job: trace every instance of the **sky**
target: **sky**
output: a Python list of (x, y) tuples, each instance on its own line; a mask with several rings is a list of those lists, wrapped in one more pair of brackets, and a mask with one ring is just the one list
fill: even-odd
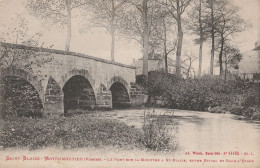
[[(48, 44), (52, 44), (55, 46), (52, 48), (63, 50), (65, 45), (66, 33), (67, 31), (55, 28), (46, 29), (42, 22), (38, 20), (34, 17), (29, 15), (24, 6), (25, 0), (0, 0), (0, 25), (3, 24), (9, 27), (15, 26), (15, 24), (11, 18), (16, 17), (16, 13), (22, 15), (28, 20), (29, 24), (29, 33), (34, 34), (32, 33), (43, 32), (43, 38), (42, 40)], [(110, 46), (111, 42), (109, 34), (103, 29), (94, 29), (87, 31), (84, 33), (80, 33), (79, 28), (79, 20), (73, 18), (72, 23), (72, 35), (71, 46), (70, 50), (72, 51), (110, 60)], [(240, 8), (240, 13), (241, 17), (245, 19), (251, 26), (244, 32), (240, 34), (235, 40), (237, 45), (242, 53), (249, 50), (253, 49), (256, 41), (259, 40), (260, 42), (260, 0), (229, 0), (233, 3)], [(117, 37), (116, 41), (115, 52), (115, 61), (118, 62), (130, 65), (134, 59), (142, 58), (142, 52), (139, 44), (133, 41), (128, 40), (121, 37)], [(190, 35), (184, 33), (184, 41), (183, 52), (192, 52), (196, 55), (198, 55), (199, 46), (194, 45), (191, 41)], [(210, 54), (209, 49), (210, 47), (207, 43), (204, 48), (203, 59), (203, 65), (202, 70), (207, 71), (209, 64), (210, 58)], [(193, 66), (197, 72), (198, 60), (196, 60), (193, 65)], [(0, 28), (0, 33), (4, 30)]]

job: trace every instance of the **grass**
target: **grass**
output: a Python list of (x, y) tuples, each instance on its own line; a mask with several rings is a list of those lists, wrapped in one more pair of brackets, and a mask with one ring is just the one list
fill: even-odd
[(141, 136), (141, 132), (134, 128), (126, 125), (115, 120), (101, 118), (98, 115), (90, 114), (88, 115), (77, 115), (70, 117), (44, 118), (36, 119), (24, 118), (20, 118), (16, 117), (3, 120), (3, 119), (0, 120), (1, 124), (0, 137), (0, 144), (1, 148), (20, 148), (39, 149), (49, 147), (55, 147), (67, 149), (79, 148), (88, 147), (98, 147), (113, 146), (121, 148), (125, 148), (129, 149), (136, 148), (142, 148), (142, 145), (140, 143)]
[(169, 119), (153, 116), (147, 117), (147, 123), (143, 127), (143, 129), (138, 129), (133, 126), (129, 126), (124, 123), (117, 120), (105, 117), (99, 112), (91, 112), (93, 113), (80, 114), (76, 114), (69, 117), (39, 118), (34, 119), (22, 117), (12, 117), (4, 119), (0, 119), (0, 148), (4, 149), (9, 148), (23, 148), (32, 150), (52, 147), (66, 149), (73, 149), (91, 147), (97, 148), (110, 147), (120, 148), (129, 150), (134, 149), (138, 149), (152, 151), (171, 151), (176, 150), (173, 141), (173, 137), (169, 134), (168, 130)]

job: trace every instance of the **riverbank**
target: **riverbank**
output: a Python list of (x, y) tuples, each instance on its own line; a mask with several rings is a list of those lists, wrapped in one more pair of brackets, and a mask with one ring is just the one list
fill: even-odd
[(31, 150), (41, 149), (53, 147), (65, 149), (77, 149), (89, 147), (97, 148), (114, 147), (114, 148), (147, 150), (160, 151), (173, 151), (176, 149), (172, 139), (173, 137), (167, 133), (168, 128), (166, 124), (170, 122), (170, 118), (163, 118), (159, 116), (153, 116), (153, 118), (147, 118), (147, 122), (141, 126), (141, 129), (118, 120), (111, 117), (105, 117), (106, 112), (94, 111), (87, 111), (83, 114), (75, 114), (67, 117), (63, 116), (44, 117), (40, 118), (12, 117), (0, 119), (0, 149), (17, 148), (23, 148)]
[[(179, 149), (172, 152), (143, 150), (144, 149), (132, 148), (126, 149), (115, 146), (97, 147), (85, 147), (77, 149), (49, 148), (32, 150), (21, 148), (4, 149), (0, 151), (0, 167), (13, 167), (19, 165), (19, 167), (35, 167), (35, 163), (40, 167), (129, 167), (207, 167), (221, 167), (232, 168), (246, 167), (255, 168), (259, 167), (260, 147), (259, 141), (260, 135), (260, 123), (248, 122), (244, 117), (230, 114), (220, 114), (183, 110), (174, 110), (172, 116), (163, 109), (154, 108), (156, 109), (149, 109), (149, 112), (171, 118), (175, 128), (170, 133), (175, 136), (174, 141), (178, 142)], [(101, 118), (115, 120), (123, 124), (141, 131), (144, 121), (144, 109), (126, 109), (124, 110), (116, 110), (106, 111), (99, 114)], [(13, 161), (11, 160), (5, 161), (6, 156), (15, 156), (42, 157), (41, 161)], [(100, 161), (73, 161), (73, 158), (94, 158), (103, 159)], [(164, 162), (159, 162), (151, 161), (151, 159), (164, 159)], [(52, 158), (56, 158), (56, 160), (50, 160), (45, 161), (45, 156)], [(70, 161), (58, 160), (63, 157), (70, 158)], [(132, 160), (139, 159), (139, 161), (126, 161), (126, 159)], [(249, 161), (254, 159), (254, 162), (242, 162), (244, 160)], [(242, 160), (241, 163), (231, 161)], [(225, 163), (220, 163), (220, 160), (225, 160)], [(188, 151), (191, 155), (186, 155)], [(207, 151), (211, 155), (206, 155)], [(237, 151), (240, 155), (235, 155)], [(120, 130), (126, 132), (128, 130)], [(143, 159), (148, 161), (141, 161)], [(216, 160), (218, 162), (212, 162)]]
[(0, 136), (1, 134), (0, 144), (1, 148), (27, 148), (31, 150), (49, 147), (55, 147), (67, 149), (71, 149), (89, 147), (97, 147), (113, 146), (122, 147), (126, 149), (139, 148), (143, 148), (141, 143), (142, 133), (138, 130), (116, 120), (100, 118), (98, 111), (97, 112), (84, 115), (78, 115), (67, 117), (60, 116), (49, 118), (38, 118), (34, 119), (22, 117), (14, 117), (0, 120), (1, 125)]
[(243, 116), (247, 118), (247, 119), (260, 121), (260, 107), (245, 107), (232, 105), (230, 106), (218, 106), (209, 109), (209, 112), (214, 113), (228, 113), (240, 116)]

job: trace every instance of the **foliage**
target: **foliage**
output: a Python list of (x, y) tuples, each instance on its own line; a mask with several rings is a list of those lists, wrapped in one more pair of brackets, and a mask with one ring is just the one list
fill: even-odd
[(32, 67), (37, 66), (35, 67), (40, 67), (44, 64), (52, 60), (52, 58), (48, 57), (48, 54), (42, 52), (38, 52), (21, 48), (17, 47), (14, 45), (6, 43), (2, 43), (1, 45), (0, 43), (0, 69), (9, 69), (14, 68), (23, 69), (27, 71), (32, 71)]
[(210, 108), (210, 112), (215, 113), (230, 113), (235, 115), (239, 115), (256, 120), (260, 120), (260, 112), (259, 107), (247, 107), (236, 105), (230, 105), (228, 106), (217, 106), (211, 109)]
[[(89, 9), (93, 12), (92, 17), (90, 22), (86, 24), (85, 19), (86, 21), (85, 17), (82, 22), (84, 29), (88, 29), (88, 27), (98, 27), (105, 28), (107, 32), (111, 35), (111, 60), (114, 61), (115, 38), (115, 37), (117, 30), (120, 26), (120, 21), (122, 18), (122, 14), (125, 9), (124, 9), (126, 4), (129, 0), (105, 0), (107, 1), (101, 0), (92, 0), (90, 4), (91, 8)], [(83, 13), (88, 17), (89, 17), (89, 11), (90, 10), (84, 10), (88, 12)]]
[[(148, 91), (149, 97), (148, 102), (151, 105), (158, 105), (166, 107), (173, 108), (191, 110), (207, 111), (211, 107), (214, 112), (214, 107), (220, 106), (225, 107), (235, 105), (247, 109), (251, 107), (258, 106), (257, 97), (257, 86), (253, 86), (256, 84), (242, 80), (237, 77), (229, 78), (226, 80), (219, 79), (219, 77), (204, 76), (198, 79), (181, 79), (177, 78), (172, 75), (166, 74), (162, 72), (152, 72), (147, 80), (147, 84), (142, 86)], [(243, 114), (238, 109), (237, 113), (234, 107), (234, 113)], [(222, 110), (215, 109), (216, 112), (222, 112)], [(231, 110), (226, 108), (223, 112)], [(162, 101), (155, 101), (160, 100)]]
[(82, 115), (83, 114), (84, 115), (93, 113), (93, 110), (87, 109), (82, 109), (76, 108), (78, 109), (73, 109), (67, 110), (65, 114), (64, 115), (64, 116), (69, 117), (70, 117), (78, 115)]
[(16, 77), (7, 77), (2, 79), (4, 80), (2, 81), (1, 81), (0, 85), (2, 89), (1, 93), (0, 112), (1, 116), (5, 118), (11, 116), (15, 116), (36, 117), (42, 117), (43, 113), (43, 108), (42, 103), (37, 92), (31, 84), (30, 84), (26, 81), (20, 78)]
[(71, 38), (72, 16), (72, 10), (83, 6), (87, 4), (87, 0), (83, 1), (79, 0), (27, 0), (26, 5), (26, 7), (30, 14), (42, 20), (48, 22), (43, 25), (58, 25), (62, 27), (62, 29), (65, 25), (67, 28), (67, 37), (65, 45), (65, 50), (69, 52)]
[(177, 81), (181, 80), (180, 78), (175, 75), (171, 74), (166, 74), (165, 72), (161, 71), (150, 71), (148, 75), (148, 77), (146, 77), (143, 75), (137, 76), (137, 78), (136, 83), (143, 87), (145, 89), (149, 96), (148, 99), (148, 103), (154, 103), (153, 101), (155, 97), (166, 96), (169, 90), (171, 90), (173, 83), (177, 82)]
[[(46, 25), (55, 25), (59, 24), (62, 26), (66, 25), (67, 23), (67, 18), (70, 17), (68, 13), (68, 10), (71, 10), (79, 7), (85, 5), (86, 2), (78, 0), (52, 0), (27, 0), (26, 5), (26, 7), (30, 14), (38, 18), (43, 20), (48, 21), (49, 24)], [(68, 9), (68, 5), (70, 2), (70, 9)]]
[(191, 7), (192, 9), (188, 11), (188, 20), (186, 21), (187, 23), (187, 29), (193, 34), (199, 36), (195, 39), (194, 40), (195, 44), (200, 44), (207, 40), (208, 37), (206, 29), (206, 20), (205, 4), (205, 0), (194, 0), (193, 2), (192, 0)]
[[(40, 31), (34, 34), (29, 33), (29, 29), (28, 22), (25, 18), (20, 15), (16, 14), (16, 18), (11, 18), (13, 27), (9, 27), (5, 25), (3, 25), (3, 30), (0, 36), (0, 69), (17, 68), (25, 69), (30, 71), (32, 68), (32, 66), (40, 66), (45, 63), (51, 60), (51, 59), (46, 56), (41, 52), (37, 52), (30, 50), (24, 49), (27, 47), (26, 46), (41, 47), (51, 48), (54, 45), (46, 46), (45, 43), (41, 40), (43, 35)], [(24, 46), (16, 45), (9, 44), (4, 42), (10, 42), (14, 44), (20, 44), (24, 45)]]
[(8, 26), (4, 24), (0, 25), (2, 30), (2, 31), (0, 35), (0, 41), (3, 42), (10, 42), (16, 44), (22, 44), (26, 45), (39, 47), (43, 47), (43, 46), (47, 47), (49, 46), (45, 46), (44, 42), (41, 42), (41, 37), (42, 39), (43, 33), (41, 32), (34, 33), (30, 33), (29, 23), (28, 20), (19, 14), (16, 14), (14, 18), (13, 16), (11, 19), (11, 24), (12, 25)]
[(145, 118), (146, 122), (144, 126), (143, 127), (144, 135), (141, 140), (142, 144), (147, 148), (151, 150), (158, 151), (172, 151), (176, 149), (177, 147), (176, 143), (174, 141), (174, 135), (172, 134), (174, 127), (171, 120), (168, 116), (160, 116), (150, 115)]
[(246, 28), (247, 26), (244, 19), (240, 17), (239, 12), (239, 8), (229, 1), (227, 0), (207, 0), (205, 4), (208, 9), (206, 11), (206, 30), (211, 33), (212, 45), (211, 70), (211, 75), (213, 75), (213, 69), (214, 51), (219, 51), (218, 60), (220, 68), (220, 76), (224, 76), (223, 66), (223, 62), (225, 59), (224, 51), (227, 47), (233, 43), (235, 37), (238, 33), (243, 32)]
[(183, 21), (183, 15), (185, 11), (190, 4), (191, 0), (170, 0), (168, 1), (160, 1), (160, 3), (166, 8), (169, 13), (172, 19), (176, 22), (177, 26), (177, 34), (176, 32), (177, 39), (177, 43), (176, 60), (176, 75), (181, 76), (181, 62), (183, 37), (182, 23)]
[(141, 144), (140, 145), (141, 134), (139, 131), (132, 127), (126, 125), (115, 120), (106, 119), (95, 114), (90, 114), (88, 115), (79, 115), (71, 117), (47, 118), (38, 119), (22, 118), (9, 118), (6, 120), (1, 120), (2, 128), (4, 128), (0, 130), (0, 146), (3, 148), (20, 148), (39, 149), (49, 147), (55, 147), (67, 149), (89, 147), (96, 147), (101, 148), (107, 146), (112, 146), (122, 148), (130, 149), (138, 147), (139, 148), (143, 148)]

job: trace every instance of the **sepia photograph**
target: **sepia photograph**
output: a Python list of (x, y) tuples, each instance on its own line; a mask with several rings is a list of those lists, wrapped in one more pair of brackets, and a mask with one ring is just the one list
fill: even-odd
[(178, 168), (260, 168), (260, 0), (0, 0), (0, 168), (36, 168)]

